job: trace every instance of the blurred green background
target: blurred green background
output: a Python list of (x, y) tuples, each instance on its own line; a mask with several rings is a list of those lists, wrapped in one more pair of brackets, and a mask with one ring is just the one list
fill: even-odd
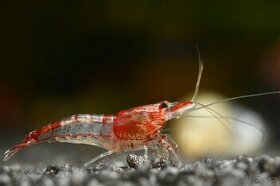
[[(115, 1), (25, 0), (1, 2), (0, 15), (0, 35), (1, 39), (0, 72), (0, 127), (3, 134), (12, 136), (25, 133), (48, 123), (76, 113), (114, 113), (120, 110), (135, 106), (157, 102), (163, 100), (176, 101), (188, 94), (192, 94), (196, 81), (198, 69), (198, 58), (194, 45), (197, 44), (205, 64), (205, 70), (202, 78), (201, 91), (209, 90), (218, 92), (229, 97), (246, 94), (280, 89), (279, 75), (280, 71), (280, 3), (273, 1), (263, 3), (255, 1), (250, 1), (239, 3), (234, 2), (223, 3), (211, 1)], [(279, 106), (280, 100), (279, 96), (249, 99), (245, 102), (259, 111), (274, 125), (276, 137), (278, 132), (280, 117)]]

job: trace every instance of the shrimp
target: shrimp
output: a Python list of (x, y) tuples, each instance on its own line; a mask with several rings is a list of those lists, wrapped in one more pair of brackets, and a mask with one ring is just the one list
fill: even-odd
[(101, 147), (107, 150), (107, 152), (103, 153), (84, 164), (86, 166), (87, 166), (100, 159), (115, 153), (140, 150), (144, 150), (144, 157), (148, 159), (148, 148), (153, 149), (160, 149), (164, 152), (172, 153), (180, 165), (181, 163), (176, 154), (178, 146), (168, 135), (162, 133), (161, 131), (166, 125), (168, 120), (177, 119), (191, 111), (204, 108), (215, 117), (223, 124), (221, 118), (226, 119), (225, 117), (210, 108), (210, 106), (221, 102), (229, 101), (239, 99), (264, 95), (280, 94), (280, 91), (269, 92), (242, 96), (221, 100), (205, 105), (199, 103), (195, 101), (196, 97), (198, 93), (203, 69), (203, 63), (200, 57), (199, 51), (197, 49), (199, 60), (199, 70), (196, 84), (194, 94), (191, 100), (179, 102), (173, 102), (163, 101), (158, 103), (134, 107), (111, 115), (81, 114), (74, 115), (62, 120), (51, 123), (39, 129), (33, 131), (28, 134), (21, 143), (14, 146), (5, 152), (3, 160), (5, 161), (9, 159), (18, 152), (31, 145), (46, 142), (62, 142), (91, 145)]

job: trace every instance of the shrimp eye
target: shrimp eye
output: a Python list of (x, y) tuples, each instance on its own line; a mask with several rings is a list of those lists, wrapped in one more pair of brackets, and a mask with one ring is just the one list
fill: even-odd
[(163, 108), (168, 108), (169, 104), (168, 102), (163, 102), (159, 105)]

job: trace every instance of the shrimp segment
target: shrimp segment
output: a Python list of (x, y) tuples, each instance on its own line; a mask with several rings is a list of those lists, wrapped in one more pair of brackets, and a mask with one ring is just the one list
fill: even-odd
[(114, 117), (110, 115), (97, 115), (82, 114), (78, 115), (74, 115), (66, 119), (52, 123), (39, 129), (33, 131), (29, 133), (21, 143), (14, 146), (5, 152), (4, 161), (10, 159), (14, 154), (23, 149), (31, 145), (40, 143), (45, 142), (52, 142), (56, 141), (61, 142), (75, 143), (93, 145), (102, 147), (107, 149), (112, 147), (112, 134), (111, 134)]

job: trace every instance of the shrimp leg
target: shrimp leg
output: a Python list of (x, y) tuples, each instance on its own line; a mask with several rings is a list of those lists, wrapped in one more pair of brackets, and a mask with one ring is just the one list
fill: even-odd
[(144, 148), (144, 157), (147, 163), (148, 159), (148, 147), (146, 145), (142, 148)]
[(180, 160), (179, 157), (178, 157), (176, 152), (178, 151), (178, 146), (174, 141), (174, 140), (167, 135), (166, 134), (167, 139), (167, 143), (173, 145), (171, 146), (169, 145), (168, 149), (173, 155), (177, 161), (180, 167), (182, 164)]
[(163, 134), (159, 136), (160, 140), (160, 142), (159, 147), (163, 150), (167, 150), (167, 151), (172, 153), (172, 154), (175, 158), (179, 165), (181, 166), (182, 164), (176, 153), (178, 148), (178, 146), (167, 134)]
[(92, 159), (84, 164), (85, 167), (91, 164), (100, 159), (108, 156), (114, 153), (114, 151), (108, 151), (104, 153), (103, 153)]

